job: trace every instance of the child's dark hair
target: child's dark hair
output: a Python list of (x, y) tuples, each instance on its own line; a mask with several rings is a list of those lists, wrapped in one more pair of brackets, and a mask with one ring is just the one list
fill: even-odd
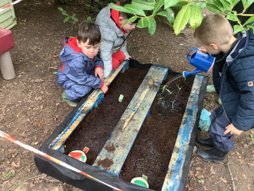
[(100, 43), (101, 39), (101, 34), (99, 28), (96, 24), (87, 22), (81, 22), (79, 25), (79, 27), (77, 37), (78, 41), (83, 42), (85, 43), (89, 38), (89, 43), (90, 45), (94, 45)]

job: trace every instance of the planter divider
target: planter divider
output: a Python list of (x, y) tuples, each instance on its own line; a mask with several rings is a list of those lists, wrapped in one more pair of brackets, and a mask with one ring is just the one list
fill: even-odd
[(169, 70), (166, 68), (156, 66), (152, 66), (135, 94), (133, 98), (127, 107), (121, 118), (115, 127), (110, 137), (105, 144), (103, 148), (97, 157), (93, 165), (105, 170), (115, 175), (119, 175), (123, 165), (128, 155), (140, 129), (144, 121), (158, 91), (163, 80), (166, 76)]

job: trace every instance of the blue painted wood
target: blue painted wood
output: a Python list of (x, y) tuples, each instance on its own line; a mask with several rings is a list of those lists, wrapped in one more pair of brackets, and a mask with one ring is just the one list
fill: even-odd
[(156, 66), (152, 66), (143, 81), (139, 88), (135, 94), (132, 100), (127, 107), (121, 118), (115, 127), (110, 137), (105, 144), (103, 148), (97, 157), (93, 165), (98, 167), (106, 170), (112, 174), (119, 175), (123, 165), (134, 142), (151, 106), (156, 95), (159, 89), (159, 86), (162, 82), (165, 76), (167, 75), (168, 69)]
[(184, 172), (184, 164), (187, 157), (187, 153), (189, 146), (192, 132), (196, 122), (198, 110), (198, 103), (200, 95), (200, 88), (205, 77), (200, 75), (196, 75), (192, 88), (191, 94), (190, 94), (185, 112), (178, 134), (177, 138), (171, 159), (169, 164), (167, 173), (165, 177), (162, 189), (162, 191), (176, 191), (180, 190), (181, 185), (183, 177), (184, 174), (189, 172)]

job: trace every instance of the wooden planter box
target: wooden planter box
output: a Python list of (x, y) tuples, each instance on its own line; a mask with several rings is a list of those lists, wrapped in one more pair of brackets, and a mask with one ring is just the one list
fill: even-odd
[[(16, 25), (17, 23), (15, 14), (13, 6), (10, 7), (0, 12), (0, 28), (4, 28), (9, 29)], [(1, 0), (0, 3), (0, 8), (1, 8), (6, 5), (12, 3), (12, 0)]]
[[(87, 117), (89, 112), (95, 108), (100, 104), (103, 105), (103, 94), (100, 90), (96, 90), (91, 93), (86, 100), (82, 100), (79, 104), (66, 118), (63, 122), (43, 144), (41, 150), (56, 158), (57, 158), (102, 181), (120, 190), (129, 191), (144, 191), (153, 190), (134, 185), (128, 181), (124, 181), (120, 176), (127, 158), (131, 150), (135, 145), (135, 141), (138, 136), (143, 124), (150, 114), (150, 108), (160, 88), (162, 82), (171, 71), (167, 68), (152, 64), (142, 82), (123, 113), (121, 118), (115, 126), (103, 147), (92, 164), (83, 163), (66, 155), (65, 152), (65, 145), (80, 123)], [(182, 119), (178, 132), (170, 161), (166, 162), (165, 175), (163, 183), (160, 187), (162, 191), (174, 191), (183, 190), (186, 182), (193, 149), (195, 142), (195, 129), (205, 92), (205, 87), (207, 82), (207, 78), (198, 74), (194, 80), (184, 113)], [(87, 191), (92, 191), (99, 190), (106, 191), (115, 190), (108, 186), (92, 179), (75, 173), (39, 156), (35, 156), (35, 161), (36, 165), (40, 171), (58, 179), (78, 187)], [(110, 84), (124, 66), (124, 62), (105, 83)], [(109, 165), (105, 164), (110, 161)], [(157, 82), (155, 84), (150, 82)]]

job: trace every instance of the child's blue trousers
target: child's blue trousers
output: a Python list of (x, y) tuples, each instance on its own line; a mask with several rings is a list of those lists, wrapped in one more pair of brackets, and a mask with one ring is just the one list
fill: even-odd
[(226, 130), (226, 126), (230, 124), (230, 122), (227, 117), (225, 112), (222, 106), (220, 106), (214, 110), (211, 115), (211, 123), (209, 131), (209, 134), (214, 144), (215, 148), (216, 148), (221, 151), (226, 152), (227, 152), (233, 149), (234, 148), (233, 135), (231, 134), (224, 135), (224, 131)]

